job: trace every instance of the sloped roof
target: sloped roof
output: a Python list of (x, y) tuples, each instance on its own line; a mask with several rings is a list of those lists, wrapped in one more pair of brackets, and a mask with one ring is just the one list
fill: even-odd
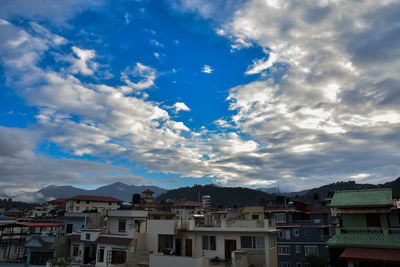
[(387, 207), (393, 205), (392, 194), (392, 190), (389, 188), (381, 188), (377, 189), (350, 190), (335, 192), (334, 196), (330, 205), (330, 207), (346, 208), (359, 207)]
[(108, 202), (116, 202), (120, 203), (124, 201), (112, 197), (104, 196), (93, 196), (83, 195), (79, 195), (74, 197), (73, 197), (68, 200), (74, 200), (91, 201)]
[(141, 193), (155, 193), (149, 189), (146, 189), (146, 190)]
[(67, 198), (59, 198), (55, 199), (47, 202), (50, 203), (66, 203)]
[(328, 247), (355, 247), (376, 248), (385, 248), (400, 249), (400, 235), (386, 235), (378, 233), (359, 232), (357, 233), (353, 233), (337, 234), (333, 237), (327, 241)]

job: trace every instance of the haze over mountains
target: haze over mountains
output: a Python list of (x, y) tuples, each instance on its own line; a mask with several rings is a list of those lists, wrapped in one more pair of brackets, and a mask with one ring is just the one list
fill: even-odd
[(80, 195), (111, 196), (126, 201), (131, 201), (132, 195), (136, 193), (140, 193), (147, 189), (149, 189), (155, 192), (154, 196), (161, 200), (172, 199), (180, 201), (184, 200), (193, 201), (198, 201), (202, 195), (208, 194), (213, 198), (216, 205), (234, 205), (238, 206), (247, 204), (251, 205), (262, 204), (266, 200), (273, 197), (271, 194), (278, 194), (302, 199), (304, 201), (310, 201), (317, 195), (321, 198), (328, 196), (334, 192), (340, 190), (375, 188), (383, 187), (384, 188), (392, 188), (394, 197), (400, 198), (400, 177), (392, 181), (379, 185), (357, 183), (353, 181), (343, 182), (338, 182), (307, 190), (296, 192), (281, 192), (276, 188), (262, 188), (252, 189), (240, 187), (221, 187), (214, 185), (195, 185), (191, 187), (185, 187), (169, 190), (155, 186), (149, 186), (143, 185), (139, 186), (133, 185), (129, 185), (119, 182), (97, 188), (93, 190), (87, 190), (70, 186), (59, 186), (51, 185), (32, 193), (25, 193), (20, 195), (8, 196), (1, 196), (2, 198), (9, 197), (19, 201), (42, 203), (55, 198), (67, 198)]

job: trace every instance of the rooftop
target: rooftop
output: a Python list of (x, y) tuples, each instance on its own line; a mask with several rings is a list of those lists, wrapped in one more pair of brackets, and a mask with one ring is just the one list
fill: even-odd
[(90, 201), (107, 202), (115, 202), (122, 203), (123, 201), (112, 197), (104, 196), (93, 196), (83, 195), (80, 195), (73, 197), (67, 200), (75, 200)]
[(378, 233), (359, 232), (357, 233), (353, 233), (337, 234), (329, 240), (328, 239), (327, 245), (330, 247), (353, 247), (376, 248), (383, 248), (400, 249), (400, 235), (386, 235)]
[(334, 196), (330, 205), (330, 207), (346, 208), (363, 207), (389, 207), (393, 205), (392, 194), (392, 190), (389, 188), (381, 188), (377, 189), (350, 190), (335, 192)]

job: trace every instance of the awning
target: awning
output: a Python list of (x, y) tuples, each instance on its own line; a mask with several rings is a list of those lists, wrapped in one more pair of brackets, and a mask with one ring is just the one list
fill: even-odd
[(340, 256), (339, 259), (344, 260), (356, 261), (377, 262), (382, 262), (389, 263), (400, 264), (400, 250), (394, 249), (384, 249), (364, 248), (346, 248)]
[(336, 213), (351, 213), (349, 214), (358, 213), (364, 214), (367, 213), (389, 213), (391, 212), (391, 208), (389, 207), (387, 208), (345, 208), (347, 209), (338, 208), (336, 209)]

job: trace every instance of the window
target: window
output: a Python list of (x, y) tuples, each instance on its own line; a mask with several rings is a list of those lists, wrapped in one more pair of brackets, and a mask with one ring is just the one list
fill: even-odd
[(366, 213), (367, 221), (367, 227), (381, 227), (380, 218), (380, 214), (368, 213), (367, 215)]
[(80, 204), (80, 201), (78, 199), (77, 204)]
[(67, 233), (72, 233), (73, 229), (73, 225), (71, 224), (67, 224), (66, 229), (66, 233), (69, 234)]
[(53, 256), (53, 252), (31, 252), (30, 256), (30, 260), (29, 264), (34, 265), (46, 265), (47, 261), (52, 260)]
[(293, 230), (294, 236), (298, 237), (299, 235), (299, 228), (298, 230), (297, 228)]
[(283, 230), (279, 232), (278, 235), (279, 238), (284, 238), (285, 234), (284, 235), (285, 232)]
[(269, 244), (270, 248), (275, 248), (276, 246), (276, 238), (271, 236), (269, 238)]
[(80, 207), (78, 206), (76, 206), (76, 211), (79, 211)]
[(288, 240), (290, 240), (290, 230), (285, 230), (285, 238)]
[(122, 264), (126, 262), (126, 253), (127, 252), (123, 251), (111, 250), (113, 251), (108, 251), (107, 258), (107, 262), (113, 264)]
[(300, 245), (296, 245), (296, 253), (301, 253), (300, 249)]
[(296, 263), (296, 267), (302, 267), (302, 263)]
[(279, 262), (278, 267), (291, 267), (291, 263), (280, 263)]
[(109, 207), (111, 204), (112, 206), (112, 202), (108, 202)]
[(241, 248), (258, 249), (263, 249), (265, 246), (264, 241), (264, 237), (262, 236), (241, 236)]
[(259, 215), (252, 215), (252, 219), (254, 220), (258, 220), (259, 219)]
[(170, 252), (173, 248), (173, 235), (164, 235), (160, 234), (162, 235), (158, 235), (158, 252), (167, 253), (169, 254)]
[(90, 233), (86, 233), (85, 239), (88, 240), (90, 240)]
[(311, 254), (318, 255), (318, 246), (314, 245), (306, 245), (308, 246), (304, 246), (305, 256), (307, 256)]
[(77, 257), (79, 254), (79, 246), (74, 246), (73, 249), (73, 257)]
[(216, 250), (216, 236), (202, 236), (202, 249), (205, 250)]
[(86, 204), (90, 204), (90, 201), (86, 201)]
[(98, 252), (98, 257), (97, 261), (100, 262), (104, 262), (104, 248), (100, 248)]
[(274, 216), (276, 223), (285, 223), (286, 221), (286, 214), (284, 213), (278, 213), (274, 214)]
[(278, 255), (290, 255), (290, 246), (288, 245), (278, 245)]
[(125, 232), (126, 230), (126, 220), (119, 220), (118, 227), (118, 232)]

